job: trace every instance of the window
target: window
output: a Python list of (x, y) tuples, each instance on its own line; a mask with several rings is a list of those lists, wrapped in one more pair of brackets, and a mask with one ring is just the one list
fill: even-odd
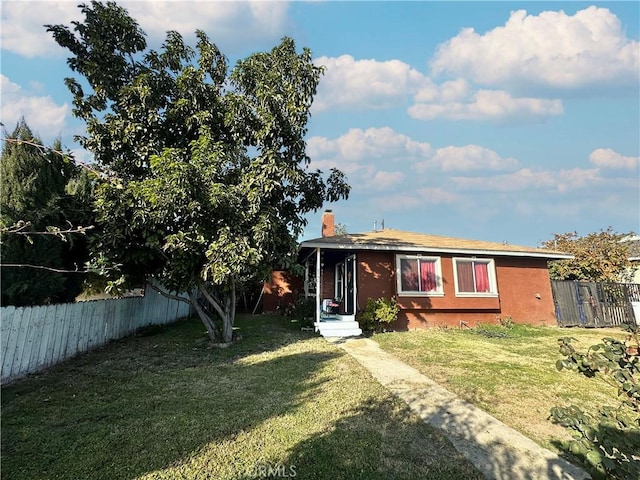
[(443, 295), (441, 276), (440, 257), (427, 257), (403, 255), (397, 255), (397, 270), (398, 294), (423, 295)]
[(460, 296), (497, 296), (497, 291), (494, 260), (490, 259), (460, 258), (454, 258), (454, 273), (456, 294)]
[(345, 262), (340, 262), (342, 263), (337, 264), (335, 268), (335, 292), (334, 298), (340, 301), (344, 300), (345, 295), (344, 294), (344, 283), (343, 283), (345, 267)]

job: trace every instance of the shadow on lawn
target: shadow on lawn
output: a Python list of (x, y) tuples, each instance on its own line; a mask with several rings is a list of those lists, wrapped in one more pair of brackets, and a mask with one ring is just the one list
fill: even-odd
[(542, 449), (535, 443), (469, 403), (452, 395), (448, 400), (438, 401), (434, 404), (423, 399), (430, 397), (418, 389), (410, 389), (399, 393), (430, 425), (444, 431), (456, 450), (463, 452), (465, 457), (472, 462), (488, 478), (511, 480), (516, 479), (545, 478), (551, 480), (584, 480), (590, 478), (585, 471), (548, 451)]
[(464, 459), (441, 434), (411, 414), (407, 408), (395, 399), (389, 398), (384, 401), (370, 401), (353, 410), (350, 415), (336, 423), (330, 432), (320, 434), (298, 444), (284, 463), (285, 467), (295, 466), (298, 477), (306, 479), (345, 479), (374, 480), (427, 478), (431, 480), (479, 480), (484, 478), (471, 464)]
[(234, 436), (272, 417), (284, 414), (295, 407), (320, 386), (310, 379), (317, 370), (341, 353), (303, 351), (273, 356), (269, 354), (246, 361), (248, 355), (275, 350), (311, 336), (287, 328), (272, 320), (254, 324), (239, 322), (244, 339), (226, 349), (210, 348), (202, 339), (202, 326), (193, 319), (182, 324), (160, 329), (154, 333), (118, 342), (70, 361), (48, 372), (2, 388), (2, 478), (13, 479), (62, 478), (132, 478), (163, 468), (187, 458), (210, 442)]

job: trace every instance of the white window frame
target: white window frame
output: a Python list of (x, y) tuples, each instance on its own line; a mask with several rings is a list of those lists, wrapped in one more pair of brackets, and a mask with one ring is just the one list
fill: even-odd
[(342, 266), (343, 270), (346, 269), (346, 260), (337, 263), (334, 268), (334, 299), (341, 301), (344, 301), (345, 293), (345, 287), (343, 283), (343, 279), (340, 271), (340, 266)]
[[(441, 263), (441, 257), (432, 256), (412, 255), (396, 254), (396, 274), (397, 292), (398, 296), (408, 297), (409, 296), (414, 297), (418, 296), (423, 297), (440, 297), (444, 296)], [(426, 291), (406, 291), (402, 290), (401, 260), (421, 260), (435, 262), (436, 278), (436, 291), (424, 292)]]
[[(461, 257), (453, 257), (453, 267), (455, 291), (456, 297), (489, 297), (493, 298), (498, 297), (498, 293), (496, 277), (495, 260), (491, 258)], [(464, 263), (480, 262), (487, 264), (490, 292), (459, 292), (457, 266), (459, 262)], [(471, 269), (473, 270), (475, 276), (475, 269)], [(474, 279), (474, 286), (475, 284), (475, 277)]]

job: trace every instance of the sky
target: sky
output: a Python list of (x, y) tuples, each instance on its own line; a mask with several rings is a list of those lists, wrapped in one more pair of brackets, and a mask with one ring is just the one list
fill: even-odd
[[(369, 231), (384, 222), (385, 228), (538, 247), (556, 233), (577, 231), (581, 236), (610, 227), (617, 232), (640, 231), (640, 2), (455, 2), (336, 2), (332, 1), (288, 2), (216, 2), (206, 1), (120, 1), (147, 34), (150, 48), (159, 48), (167, 30), (177, 30), (194, 46), (194, 30), (203, 29), (229, 59), (231, 65), (253, 52), (270, 50), (284, 36), (293, 37), (298, 48), (310, 47), (315, 63), (326, 68), (314, 101), (306, 141), (312, 169), (340, 168), (352, 187), (350, 199), (327, 205), (350, 233)], [(66, 24), (81, 19), (77, 1), (1, 1), (0, 37), (1, 53), (1, 121), (10, 133), (21, 116), (47, 145), (57, 138), (83, 162), (91, 159), (72, 139), (84, 133), (84, 124), (72, 116), (72, 97), (64, 85), (64, 78), (73, 75), (66, 63), (67, 53), (45, 32), (44, 24)], [(301, 240), (319, 237), (321, 211), (308, 216), (309, 224)]]

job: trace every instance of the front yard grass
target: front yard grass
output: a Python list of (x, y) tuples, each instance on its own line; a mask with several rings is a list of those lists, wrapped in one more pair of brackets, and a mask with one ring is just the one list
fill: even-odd
[(549, 449), (561, 454), (559, 442), (570, 438), (569, 430), (551, 423), (548, 418), (551, 407), (575, 404), (585, 410), (596, 412), (599, 405), (617, 405), (615, 389), (599, 379), (588, 379), (578, 373), (564, 370), (559, 372), (555, 366), (556, 360), (562, 358), (558, 350), (558, 338), (567, 336), (576, 338), (575, 346), (583, 352), (591, 345), (598, 343), (605, 337), (624, 339), (627, 333), (621, 329), (574, 329), (520, 325), (509, 328), (493, 325), (485, 325), (472, 330), (442, 329), (379, 334), (372, 337), (383, 349), (409, 364), (433, 380)]
[(333, 345), (277, 317), (244, 317), (236, 321), (241, 339), (227, 349), (209, 348), (201, 323), (193, 318), (170, 326), (149, 328), (135, 337), (119, 341), (58, 366), (48, 372), (24, 379), (2, 389), (2, 436), (1, 477), (8, 479), (243, 479), (285, 477), (307, 479), (439, 479), (482, 478), (477, 471), (453, 449), (440, 432), (426, 425), (375, 381), (357, 362)]

